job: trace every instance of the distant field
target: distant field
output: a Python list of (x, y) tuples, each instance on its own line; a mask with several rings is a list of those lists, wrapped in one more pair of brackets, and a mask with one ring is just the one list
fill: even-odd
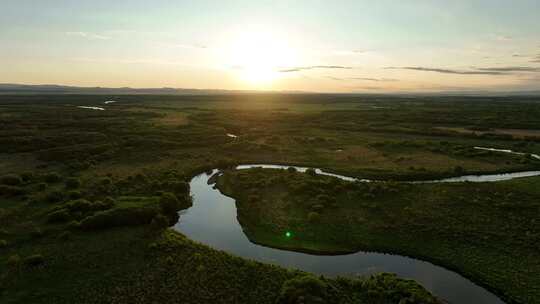
[(540, 130), (515, 129), (499, 129), (477, 130), (473, 130), (465, 128), (457, 127), (437, 127), (437, 129), (457, 132), (467, 134), (476, 134), (480, 135), (491, 134), (503, 134), (510, 135), (517, 139), (534, 138), (540, 138)]

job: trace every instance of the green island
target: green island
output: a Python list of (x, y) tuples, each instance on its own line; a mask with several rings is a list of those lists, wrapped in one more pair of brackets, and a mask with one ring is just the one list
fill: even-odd
[[(125, 95), (111, 96), (118, 103), (103, 105), (105, 98), (99, 95), (0, 95), (0, 303), (388, 303), (441, 303), (416, 282), (385, 274), (356, 278), (328, 278), (239, 258), (195, 242), (170, 227), (183, 218), (177, 212), (191, 207), (189, 182), (193, 176), (214, 168), (227, 168), (240, 163), (267, 163), (311, 166), (354, 177), (388, 180), (418, 180), (471, 174), (539, 170), (540, 162), (528, 153), (540, 153), (540, 138), (533, 132), (540, 129), (540, 104), (532, 97), (436, 97), (263, 94), (184, 96)], [(396, 253), (424, 259), (454, 270), (503, 297), (507, 303), (540, 303), (539, 197), (540, 179), (536, 177), (486, 184), (447, 184), (411, 185), (394, 182), (367, 184), (349, 183), (330, 178), (294, 172), (270, 170), (227, 171), (219, 181), (220, 190), (236, 198), (241, 222), (250, 240), (269, 246), (314, 252), (334, 253), (368, 250)], [(526, 152), (522, 156), (475, 149), (488, 147)], [(288, 230), (293, 236), (286, 241), (276, 239)], [(103, 106), (106, 110), (98, 111), (77, 106)]]

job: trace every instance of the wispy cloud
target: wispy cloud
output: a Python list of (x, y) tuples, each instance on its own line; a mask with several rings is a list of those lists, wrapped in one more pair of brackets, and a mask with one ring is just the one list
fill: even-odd
[(366, 90), (382, 90), (386, 88), (371, 86), (360, 86), (358, 87), (354, 87), (355, 89)]
[(355, 49), (351, 50), (336, 50), (332, 51), (332, 54), (336, 55), (347, 56), (365, 54), (371, 51), (369, 50), (358, 49)]
[(313, 66), (293, 67), (280, 70), (279, 71), (279, 72), (284, 73), (297, 72), (306, 70), (321, 69), (351, 69), (353, 68), (349, 66), (329, 65), (315, 65)]
[(350, 77), (342, 78), (330, 76), (327, 77), (327, 78), (338, 81), (343, 81), (356, 80), (363, 81), (382, 82), (394, 82), (399, 81), (398, 79), (388, 78), (377, 78), (357, 77)]
[(500, 67), (480, 68), (475, 69), (479, 71), (494, 72), (540, 72), (540, 68), (536, 67), (532, 67), (514, 66), (511, 66), (507, 67)]
[(399, 81), (398, 79), (388, 78), (368, 78), (358, 77), (354, 77), (351, 79), (358, 80), (368, 81), (381, 82), (394, 82)]
[(410, 70), (428, 72), (433, 72), (447, 74), (471, 75), (503, 75), (508, 74), (501, 71), (479, 70), (460, 70), (441, 68), (418, 67), (387, 67), (384, 69), (401, 70)]
[(76, 32), (66, 32), (66, 35), (74, 37), (84, 38), (94, 40), (106, 40), (111, 39), (111, 37), (103, 35), (93, 33), (78, 31)]
[(195, 67), (199, 67), (197, 66), (191, 65), (187, 62), (175, 61), (161, 60), (153, 58), (148, 59), (146, 58), (86, 58), (70, 58), (71, 61), (78, 62), (89, 63), (112, 64), (133, 64), (156, 65), (169, 65), (174, 66)]
[(509, 41), (513, 39), (513, 37), (509, 35), (499, 34), (493, 34), (492, 36), (494, 40), (499, 41)]
[(184, 44), (181, 43), (177, 44), (170, 44), (170, 46), (175, 48), (192, 49), (207, 49), (208, 47), (208, 46), (200, 44)]

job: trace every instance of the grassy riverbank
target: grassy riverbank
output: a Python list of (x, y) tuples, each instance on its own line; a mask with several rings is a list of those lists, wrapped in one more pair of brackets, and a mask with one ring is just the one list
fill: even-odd
[[(0, 299), (2, 303), (130, 303), (252, 303), (296, 303), (299, 297), (305, 298), (305, 303), (396, 303), (406, 299), (412, 303), (434, 304), (439, 302), (414, 281), (402, 280), (387, 274), (361, 279), (330, 279), (314, 277), (305, 273), (242, 259), (194, 242), (166, 227), (177, 221), (176, 211), (190, 206), (187, 185), (173, 176), (162, 177), (154, 196), (144, 196), (139, 193), (152, 193), (147, 187), (156, 187), (152, 178), (135, 177), (124, 180), (104, 179), (90, 185), (73, 178), (65, 179), (57, 175), (34, 176), (24, 181), (19, 176), (12, 175), (1, 178), (3, 183), (13, 184), (11, 190), (25, 191), (27, 196), (24, 200), (16, 194), (4, 201), (0, 216), (2, 222), (0, 256)], [(61, 198), (64, 192), (88, 198)]]
[[(250, 169), (237, 171), (228, 171), (218, 179), (218, 187), (223, 193), (237, 199), (239, 220), (251, 241), (269, 246), (294, 250), (328, 254), (366, 250), (397, 253), (425, 259), (456, 270), (502, 295), (508, 300), (523, 303), (537, 303), (540, 296), (538, 273), (540, 273), (540, 224), (537, 219), (540, 209), (540, 178), (529, 178), (504, 182), (475, 184), (471, 183), (414, 185), (391, 183), (366, 184), (345, 182), (334, 178), (282, 170), (262, 169)], [(291, 237), (286, 237), (286, 232), (291, 232)]]

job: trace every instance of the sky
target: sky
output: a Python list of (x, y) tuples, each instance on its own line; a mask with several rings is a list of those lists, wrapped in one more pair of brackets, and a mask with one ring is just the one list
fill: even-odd
[(152, 0), (79, 1), (73, 0), (0, 0), (0, 83), (47, 84), (112, 87), (163, 87), (242, 90), (285, 90), (321, 92), (416, 92), (480, 90), (493, 91), (540, 90), (540, 1), (536, 0), (406, 0), (402, 1), (324, 0), (267, 1), (263, 0), (192, 1)]

